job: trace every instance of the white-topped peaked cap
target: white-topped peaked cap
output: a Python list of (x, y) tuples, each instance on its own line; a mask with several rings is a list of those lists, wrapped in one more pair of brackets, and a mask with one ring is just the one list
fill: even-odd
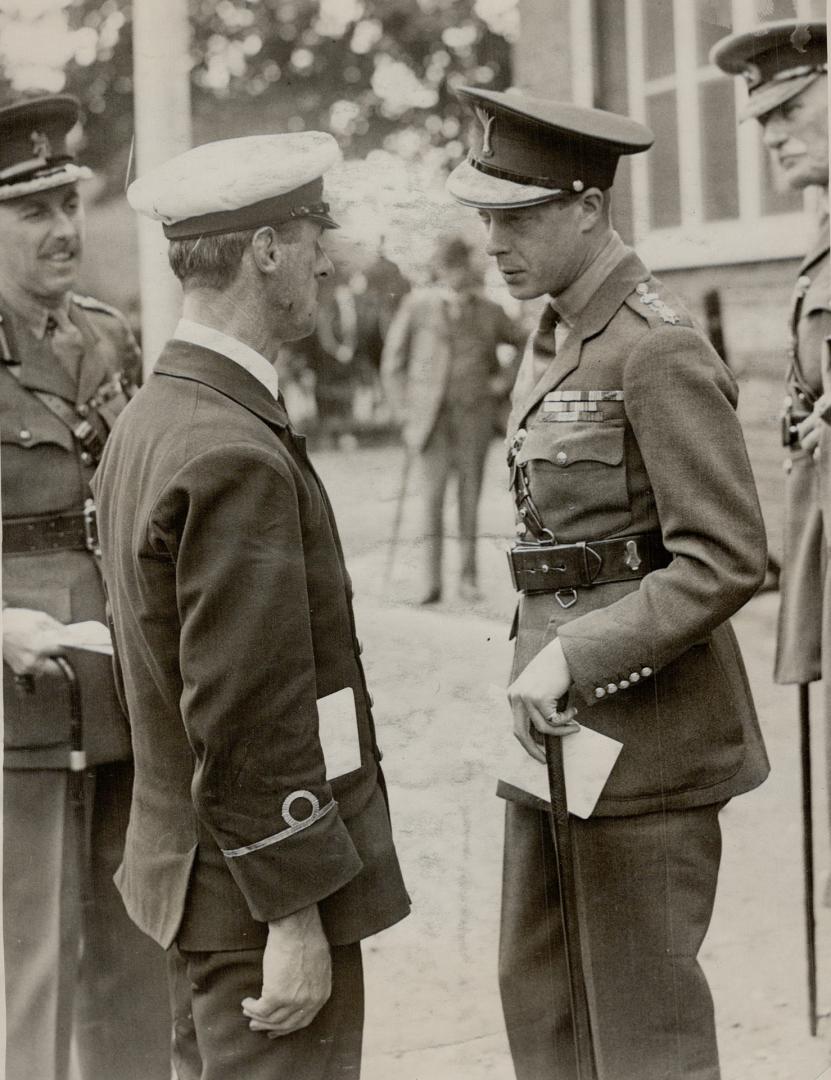
[(250, 136), (207, 143), (188, 150), (142, 175), (128, 187), (127, 198), (134, 210), (163, 223), (165, 235), (170, 239), (187, 239), (243, 230), (307, 217), (330, 229), (339, 227), (329, 215), (329, 205), (323, 201), (323, 174), (341, 158), (337, 141), (328, 133), (312, 131)]

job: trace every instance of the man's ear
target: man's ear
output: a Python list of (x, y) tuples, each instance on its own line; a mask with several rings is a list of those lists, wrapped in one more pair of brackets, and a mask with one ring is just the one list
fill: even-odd
[(251, 242), (251, 250), (255, 265), (262, 273), (273, 273), (279, 261), (275, 229), (269, 226), (263, 226), (256, 231)]
[(585, 232), (591, 231), (604, 219), (606, 196), (598, 187), (592, 187), (580, 194), (580, 204), (582, 213), (580, 227), (580, 231)]

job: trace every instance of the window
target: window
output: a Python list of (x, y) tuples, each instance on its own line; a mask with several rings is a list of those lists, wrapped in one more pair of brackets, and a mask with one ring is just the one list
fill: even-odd
[(622, 215), (632, 237), (653, 267), (666, 268), (795, 256), (807, 243), (802, 195), (785, 190), (762, 144), (760, 126), (751, 120), (737, 125), (737, 113), (747, 99), (742, 81), (727, 76), (709, 63), (709, 51), (721, 37), (764, 21), (813, 14), (810, 0), (595, 0), (594, 15), (597, 53), (595, 88), (597, 104), (642, 119), (656, 134), (655, 144), (648, 154), (636, 156), (624, 168), (624, 186), (629, 204)]

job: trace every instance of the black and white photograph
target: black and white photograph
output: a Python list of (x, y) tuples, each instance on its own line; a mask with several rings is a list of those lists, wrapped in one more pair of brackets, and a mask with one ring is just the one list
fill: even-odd
[(0, 0), (0, 489), (2, 564), (2, 947), (0, 1073), (6, 1080), (831, 1080), (831, 248), (826, 0)]

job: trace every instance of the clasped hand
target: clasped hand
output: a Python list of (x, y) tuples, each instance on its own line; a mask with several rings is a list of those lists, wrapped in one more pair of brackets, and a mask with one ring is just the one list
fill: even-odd
[(259, 999), (247, 998), (242, 1001), (242, 1009), (251, 1030), (267, 1032), (272, 1039), (308, 1026), (329, 999), (332, 984), (330, 948), (321, 923), (317, 905), (313, 905), (283, 919), (270, 922), (267, 942), (264, 950), (262, 991)]
[(508, 689), (508, 699), (512, 710), (515, 736), (530, 756), (542, 763), (546, 761), (544, 750), (535, 734), (561, 737), (579, 731), (579, 726), (574, 719), (577, 709), (572, 705), (562, 712), (557, 711), (558, 701), (567, 694), (572, 681), (568, 665), (559, 640), (555, 639), (534, 657)]

